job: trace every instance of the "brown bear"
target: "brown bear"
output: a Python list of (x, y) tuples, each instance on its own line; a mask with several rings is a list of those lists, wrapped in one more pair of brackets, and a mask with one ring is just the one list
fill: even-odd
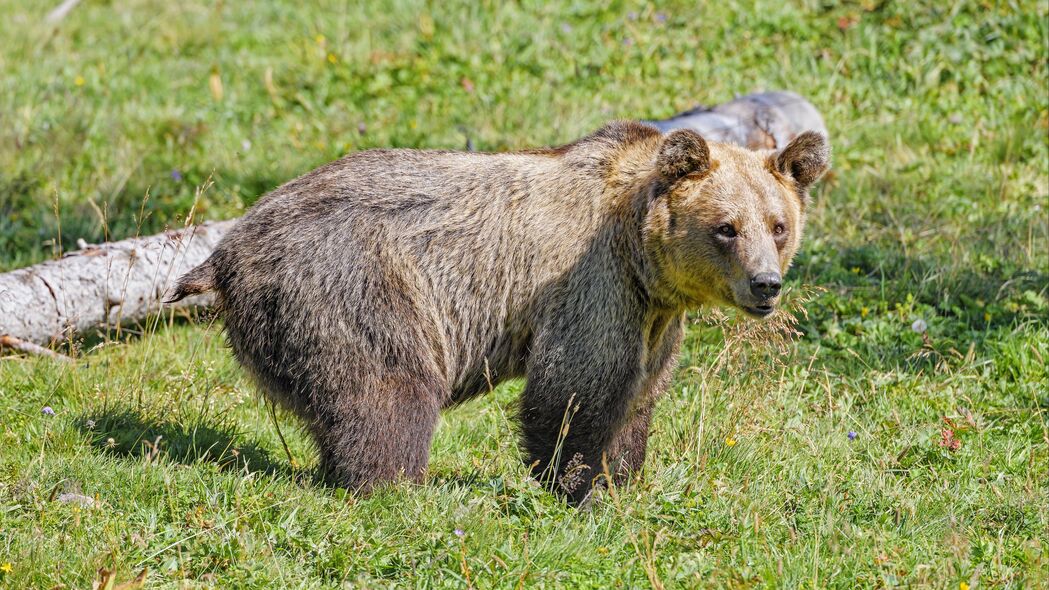
[(757, 318), (773, 313), (782, 279), (801, 241), (809, 189), (828, 167), (829, 147), (823, 135), (805, 132), (780, 151), (754, 151), (706, 141), (692, 130), (664, 133), (638, 122), (615, 122), (578, 141), (557, 148), (497, 154), (385, 149), (355, 153), (308, 173), (263, 197), (224, 238), (209, 259), (180, 279), (169, 300), (214, 289), (232, 351), (267, 393), (302, 419), (319, 447), (321, 473), (333, 484), (362, 490), (400, 478), (420, 482), (425, 475), (433, 431), (441, 409), (463, 402), (510, 378), (526, 377), (519, 415), (523, 452), (534, 473), (574, 501), (582, 500), (603, 473), (622, 479), (643, 465), (653, 403), (667, 387), (682, 339), (685, 310), (705, 305), (732, 305)]

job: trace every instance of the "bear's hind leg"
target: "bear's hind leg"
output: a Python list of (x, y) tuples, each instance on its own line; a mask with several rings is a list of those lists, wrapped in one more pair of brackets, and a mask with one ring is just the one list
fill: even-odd
[(368, 379), (368, 388), (344, 392), (338, 402), (324, 408), (310, 426), (320, 452), (320, 475), (327, 483), (366, 493), (378, 485), (403, 479), (416, 483), (422, 483), (427, 468), (432, 437), (438, 419), (441, 400), (446, 397), (434, 379), (400, 379), (386, 375)]

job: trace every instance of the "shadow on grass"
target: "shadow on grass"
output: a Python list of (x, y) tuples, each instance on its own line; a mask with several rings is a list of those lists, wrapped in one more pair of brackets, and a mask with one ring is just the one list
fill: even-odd
[(72, 354), (75, 350), (80, 355), (88, 355), (105, 346), (116, 343), (123, 344), (131, 344), (139, 342), (171, 326), (179, 326), (190, 325), (197, 326), (222, 339), (222, 326), (221, 321), (213, 309), (177, 309), (175, 310), (164, 310), (160, 313), (152, 313), (145, 317), (137, 320), (123, 323), (119, 327), (112, 325), (76, 334), (71, 342), (67, 340), (58, 345), (58, 349), (67, 354)]
[(163, 459), (186, 465), (213, 463), (221, 469), (295, 477), (303, 475), (285, 462), (274, 460), (268, 451), (252, 442), (246, 442), (231, 423), (209, 423), (205, 418), (197, 417), (186, 423), (165, 417), (147, 415), (129, 408), (111, 408), (84, 415), (76, 421), (76, 427), (91, 437), (91, 445), (104, 452), (127, 458), (136, 458), (149, 462)]

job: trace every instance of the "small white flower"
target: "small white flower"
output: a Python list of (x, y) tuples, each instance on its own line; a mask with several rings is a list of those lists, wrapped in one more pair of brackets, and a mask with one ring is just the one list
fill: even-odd
[(245, 139), (242, 141), (241, 148), (242, 146), (242, 151), (246, 152), (249, 151), (252, 146), (251, 140)]
[(913, 332), (921, 334), (926, 332), (928, 327), (927, 322), (923, 319), (919, 318), (910, 325)]

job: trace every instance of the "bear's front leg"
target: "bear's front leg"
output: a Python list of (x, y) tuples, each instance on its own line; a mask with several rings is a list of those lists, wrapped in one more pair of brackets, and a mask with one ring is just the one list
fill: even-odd
[(668, 314), (654, 319), (650, 333), (644, 384), (628, 417), (610, 444), (608, 455), (609, 469), (616, 484), (622, 484), (641, 471), (645, 461), (649, 429), (655, 404), (668, 388), (677, 363), (684, 332), (684, 314)]
[(640, 330), (628, 325), (605, 324), (604, 338), (591, 338), (592, 332), (585, 329), (555, 331), (537, 339), (527, 376), (528, 380), (521, 404), (522, 442), (528, 463), (537, 477), (552, 490), (565, 495), (570, 502), (578, 504), (586, 498), (595, 482), (603, 473), (610, 444), (622, 427), (632, 402), (644, 385), (643, 346)]
[(633, 412), (611, 442), (607, 454), (608, 469), (613, 481), (617, 485), (624, 484), (642, 469), (645, 459), (651, 419), (654, 404), (648, 403)]

